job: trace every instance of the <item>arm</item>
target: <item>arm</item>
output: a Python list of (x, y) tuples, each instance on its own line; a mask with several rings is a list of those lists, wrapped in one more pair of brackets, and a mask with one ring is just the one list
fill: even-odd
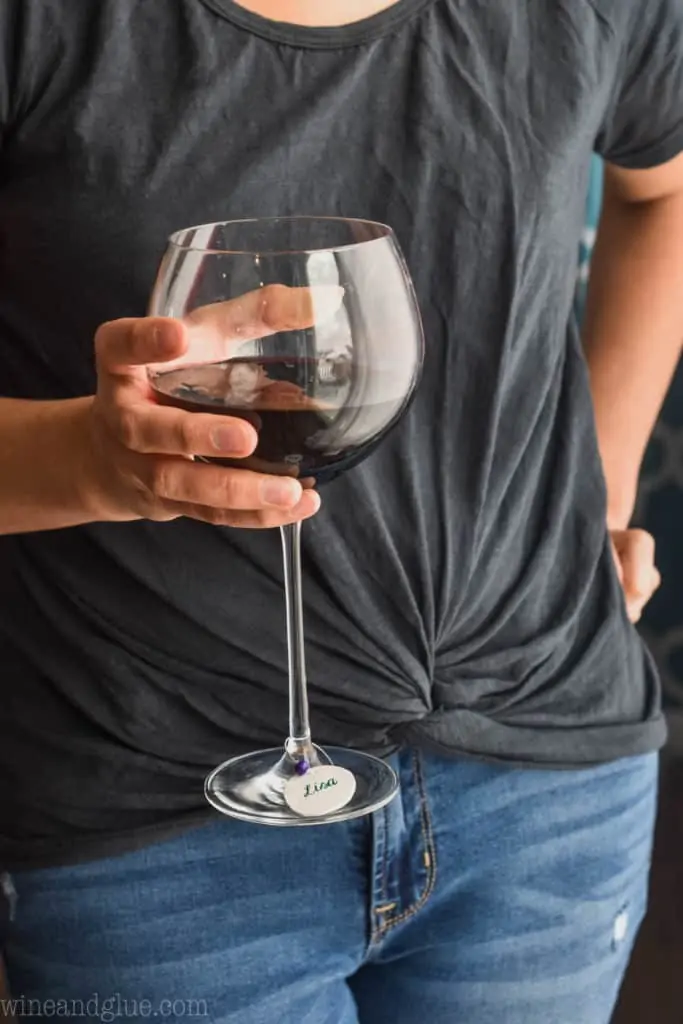
[(83, 524), (96, 518), (94, 509), (89, 508), (87, 490), (82, 484), (87, 475), (86, 464), (88, 417), (92, 398), (49, 402), (0, 399), (0, 534), (46, 530)]
[(635, 501), (639, 471), (645, 449), (682, 350), (683, 339), (683, 155), (666, 164), (649, 170), (627, 170), (611, 165), (606, 166), (604, 201), (590, 280), (584, 340), (591, 381), (599, 444), (607, 483), (609, 528), (625, 531), (631, 517)]
[[(252, 316), (249, 329), (257, 336), (294, 325), (309, 326), (314, 322), (312, 298), (307, 290), (270, 287), (212, 307), (191, 328), (176, 319), (152, 318), (117, 320), (101, 326), (95, 340), (99, 390), (94, 397), (50, 402), (0, 399), (0, 535), (62, 528), (94, 521), (129, 521), (143, 518), (163, 522), (186, 516), (217, 525), (268, 528), (310, 517), (320, 507), (317, 493), (290, 476), (270, 475), (221, 465), (221, 460), (245, 458), (254, 451), (258, 439), (254, 428), (242, 419), (162, 407), (152, 400), (145, 366), (187, 359), (190, 345), (194, 354), (212, 353), (217, 343), (229, 345), (235, 323), (244, 334), (244, 311)], [(195, 455), (215, 460), (208, 463), (192, 461)]]

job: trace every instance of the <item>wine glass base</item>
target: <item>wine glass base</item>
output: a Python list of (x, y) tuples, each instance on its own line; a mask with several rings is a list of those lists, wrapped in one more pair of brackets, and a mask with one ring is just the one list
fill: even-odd
[(247, 754), (227, 761), (210, 773), (205, 782), (205, 795), (210, 804), (221, 813), (244, 821), (275, 826), (301, 826), (327, 824), (349, 820), (370, 814), (388, 804), (398, 791), (398, 778), (392, 768), (382, 760), (371, 755), (340, 747), (327, 747), (323, 750), (315, 748), (321, 765), (328, 763), (342, 767), (353, 774), (356, 785), (353, 794), (345, 806), (325, 814), (304, 816), (291, 808), (285, 800), (285, 788), (288, 781), (296, 775), (296, 764), (277, 748)]

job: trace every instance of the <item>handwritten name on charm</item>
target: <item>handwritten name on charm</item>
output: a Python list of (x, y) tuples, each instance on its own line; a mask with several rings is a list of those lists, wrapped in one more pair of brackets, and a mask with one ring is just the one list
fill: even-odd
[(341, 810), (352, 801), (356, 788), (356, 780), (352, 773), (340, 765), (316, 765), (311, 767), (302, 775), (298, 774), (288, 780), (284, 788), (285, 801), (291, 809), (303, 817), (320, 820)]
[(306, 798), (330, 788), (338, 785), (337, 778), (332, 777), (319, 783), (306, 783), (303, 796)]

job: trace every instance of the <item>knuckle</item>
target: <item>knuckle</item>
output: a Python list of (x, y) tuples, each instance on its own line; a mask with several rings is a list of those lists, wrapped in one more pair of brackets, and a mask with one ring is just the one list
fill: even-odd
[(239, 521), (239, 517), (227, 510), (210, 506), (194, 504), (186, 506), (185, 515), (197, 520), (213, 526), (235, 526), (240, 525)]
[(263, 511), (256, 513), (257, 521), (257, 527), (265, 529), (272, 529), (287, 525), (297, 521), (287, 514), (275, 511)]
[(94, 337), (94, 347), (97, 366), (107, 368), (108, 363), (125, 361), (126, 354), (131, 342), (130, 329), (126, 334), (126, 327), (130, 327), (130, 321), (122, 320), (112, 320), (100, 324), (96, 330)]
[(277, 326), (280, 316), (280, 312), (288, 294), (288, 290), (287, 286), (280, 284), (271, 284), (264, 287), (261, 291), (260, 299), (261, 301), (261, 318), (265, 326), (271, 328)]
[(94, 340), (94, 345), (96, 354), (101, 355), (105, 353), (109, 346), (112, 325), (113, 321), (108, 321), (99, 325), (95, 331)]
[(638, 528), (633, 531), (633, 536), (635, 545), (644, 551), (649, 551), (654, 552), (655, 543), (654, 538), (650, 533), (642, 529)]
[(233, 518), (229, 512), (223, 509), (209, 507), (202, 510), (202, 518), (208, 523), (215, 526), (225, 526), (232, 525)]
[[(221, 484), (222, 498), (222, 503), (227, 509), (242, 508), (249, 504), (248, 499), (251, 486), (247, 478), (243, 478), (243, 472), (238, 470), (226, 470)], [(257, 507), (260, 503), (254, 499), (254, 507)]]
[(175, 433), (175, 444), (178, 452), (188, 455), (196, 454), (198, 450), (194, 425), (190, 414), (185, 415), (181, 414), (176, 422)]
[(119, 407), (115, 409), (115, 418), (117, 433), (120, 440), (126, 448), (133, 450), (141, 450), (141, 436), (139, 419), (134, 410), (129, 408), (123, 408)]
[(151, 494), (155, 499), (162, 498), (170, 498), (174, 489), (172, 468), (166, 460), (162, 459), (151, 459), (150, 463), (148, 483), (148, 487)]
[(181, 517), (179, 513), (175, 511), (170, 511), (161, 506), (152, 505), (144, 517), (154, 522), (164, 523), (173, 521)]
[(130, 358), (136, 362), (144, 358), (145, 352), (148, 346), (149, 328), (146, 320), (141, 318), (133, 321), (129, 325), (126, 340)]
[(106, 347), (107, 332), (108, 324), (102, 324), (97, 329), (94, 336), (94, 349), (97, 363), (99, 364), (102, 360)]
[(279, 283), (273, 283), (267, 285), (261, 289), (260, 293), (261, 301), (265, 304), (280, 303), (289, 290), (287, 286)]

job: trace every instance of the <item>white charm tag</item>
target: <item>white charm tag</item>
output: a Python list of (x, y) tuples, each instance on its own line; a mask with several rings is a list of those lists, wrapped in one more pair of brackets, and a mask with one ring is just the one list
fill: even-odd
[(336, 812), (346, 806), (353, 798), (356, 788), (356, 780), (351, 771), (337, 765), (321, 765), (310, 768), (304, 775), (291, 778), (284, 786), (284, 795), (287, 805), (296, 813), (304, 817), (322, 816)]

